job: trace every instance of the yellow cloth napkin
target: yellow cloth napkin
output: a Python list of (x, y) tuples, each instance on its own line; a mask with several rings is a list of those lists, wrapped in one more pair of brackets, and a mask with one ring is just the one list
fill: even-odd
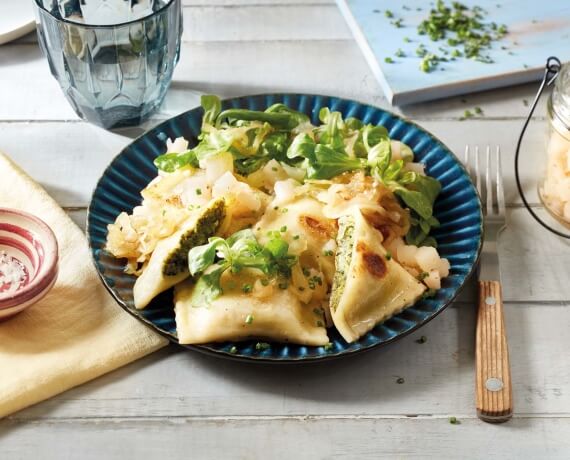
[(153, 332), (121, 309), (107, 292), (99, 279), (92, 262), (85, 236), (51, 197), (34, 181), (8, 158), (0, 153), (0, 207), (9, 207), (29, 212), (43, 219), (54, 231), (59, 243), (59, 275), (56, 284), (46, 297), (20, 314), (0, 324), (0, 417), (4, 416), (46, 399), (140, 358), (166, 345), (167, 340)]

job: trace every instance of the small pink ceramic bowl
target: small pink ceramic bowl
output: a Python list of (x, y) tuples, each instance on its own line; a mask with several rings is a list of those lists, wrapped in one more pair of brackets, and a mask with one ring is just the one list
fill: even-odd
[(54, 234), (47, 224), (40, 219), (28, 213), (22, 211), (4, 208), (0, 208), (0, 321), (4, 320), (15, 315), (43, 298), (55, 284), (58, 272), (58, 244)]

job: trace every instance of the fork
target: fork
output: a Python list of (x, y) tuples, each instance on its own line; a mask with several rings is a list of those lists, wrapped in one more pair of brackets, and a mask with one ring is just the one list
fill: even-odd
[[(484, 421), (497, 423), (509, 420), (512, 416), (513, 408), (511, 380), (509, 358), (503, 310), (502, 291), (500, 279), (499, 262), (497, 247), (499, 236), (506, 226), (505, 202), (501, 166), (500, 148), (497, 146), (492, 156), (490, 146), (486, 146), (484, 184), (482, 180), (479, 166), (480, 162), (479, 147), (474, 148), (474, 158), (470, 162), (470, 147), (466, 146), (464, 164), (471, 175), (471, 162), (474, 167), (474, 176), (478, 192), (485, 204), (483, 208), (485, 237), (482, 249), (478, 278), (478, 287), (479, 297), (476, 332), (476, 404), (478, 417)], [(493, 169), (495, 178), (493, 181)]]

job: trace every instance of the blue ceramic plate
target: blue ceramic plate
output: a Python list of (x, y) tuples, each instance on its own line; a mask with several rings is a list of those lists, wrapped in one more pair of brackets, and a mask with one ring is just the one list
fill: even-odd
[[(255, 350), (256, 341), (233, 343), (216, 343), (187, 347), (195, 350), (237, 359), (283, 362), (313, 361), (353, 354), (391, 342), (422, 326), (446, 308), (458, 294), (474, 268), (479, 255), (482, 239), (482, 217), (479, 197), (467, 173), (456, 157), (436, 138), (418, 126), (391, 113), (365, 104), (333, 97), (298, 94), (270, 94), (229, 99), (223, 102), (223, 108), (242, 108), (262, 110), (275, 103), (281, 102), (310, 116), (314, 124), (318, 124), (318, 112), (323, 106), (341, 112), (344, 117), (355, 117), (366, 123), (385, 126), (393, 139), (401, 140), (412, 148), (417, 160), (425, 164), (427, 173), (441, 181), (443, 188), (433, 211), (442, 225), (433, 234), (439, 242), (439, 253), (450, 261), (451, 271), (434, 298), (423, 300), (375, 328), (355, 343), (347, 344), (334, 329), (328, 332), (333, 345), (331, 349), (290, 344), (272, 343), (269, 348), (262, 351)], [(140, 191), (158, 174), (152, 160), (165, 151), (165, 138), (185, 137), (192, 146), (196, 144), (203, 112), (201, 108), (195, 108), (161, 124), (134, 141), (117, 156), (104, 172), (95, 189), (89, 209), (87, 230), (90, 246), (96, 267), (105, 286), (125, 310), (171, 340), (177, 342), (175, 319), (171, 292), (166, 292), (141, 311), (134, 309), (132, 290), (135, 278), (124, 273), (124, 262), (109, 255), (104, 249), (108, 226), (123, 211), (129, 212), (141, 202)], [(230, 349), (235, 346), (238, 352), (231, 354)]]

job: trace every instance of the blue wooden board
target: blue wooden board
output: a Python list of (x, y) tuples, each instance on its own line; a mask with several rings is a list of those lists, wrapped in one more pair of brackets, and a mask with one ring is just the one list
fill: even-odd
[[(426, 36), (417, 34), (417, 27), (429, 14), (435, 3), (422, 0), (336, 0), (367, 60), (390, 102), (396, 106), (538, 80), (542, 75), (547, 56), (556, 56), (564, 62), (570, 61), (570, 0), (463, 0), (464, 4), (470, 7), (478, 5), (489, 12), (484, 21), (507, 25), (509, 32), (505, 37), (493, 44), (488, 54), (494, 62), (489, 64), (460, 57), (456, 61), (440, 63), (438, 68), (428, 73), (419, 70), (420, 59), (415, 51), (421, 43), (431, 52), (441, 56), (442, 52), (437, 48), (446, 42), (433, 42)], [(402, 26), (398, 28), (391, 24), (396, 19), (402, 19)], [(399, 48), (405, 53), (405, 57), (396, 57), (395, 53)], [(385, 17), (386, 8), (395, 15), (392, 19)], [(392, 58), (395, 63), (385, 63), (386, 56)], [(405, 36), (411, 39), (410, 44), (404, 41)]]

